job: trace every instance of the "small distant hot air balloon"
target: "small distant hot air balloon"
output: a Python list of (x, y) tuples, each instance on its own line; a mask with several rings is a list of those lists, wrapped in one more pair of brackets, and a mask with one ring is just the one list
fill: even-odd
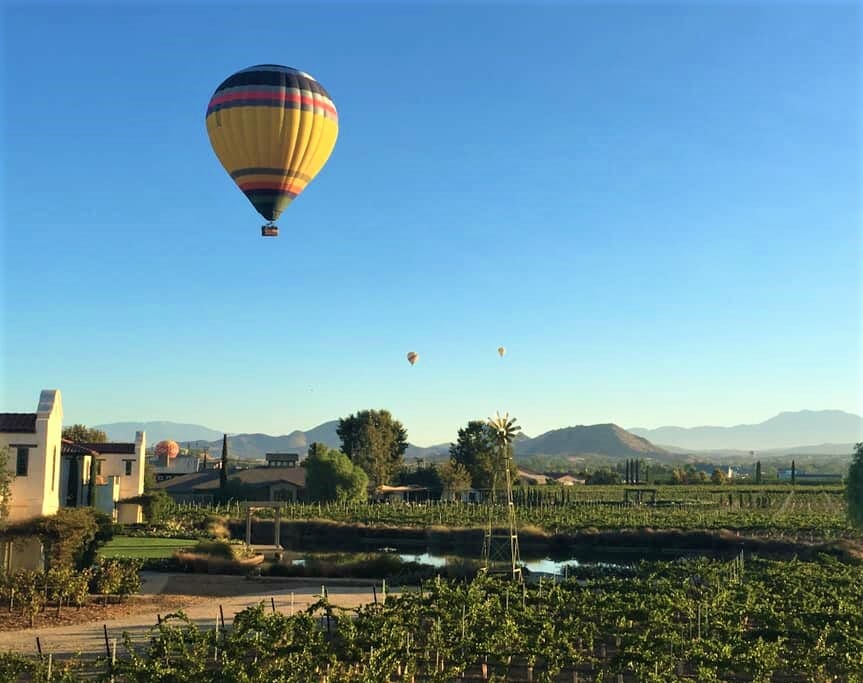
[(407, 359), (410, 363), (413, 366), (418, 359), (419, 358), (419, 354), (415, 352), (412, 351), (407, 354)]
[(501, 357), (503, 357), (504, 356), (506, 351), (505, 347), (501, 346), (502, 347), (498, 347), (498, 352)]
[(164, 440), (157, 443), (154, 448), (154, 452), (156, 456), (171, 459), (175, 458), (179, 453), (179, 446), (175, 441), (169, 440)]
[(334, 148), (338, 134), (338, 115), (332, 99), (322, 85), (309, 74), (290, 67), (271, 64), (263, 64), (246, 68), (231, 75), (218, 86), (210, 100), (206, 114), (206, 127), (213, 150), (227, 173), (256, 209), (268, 222), (262, 228), (262, 236), (278, 236), (278, 229), (274, 222), (322, 169)]

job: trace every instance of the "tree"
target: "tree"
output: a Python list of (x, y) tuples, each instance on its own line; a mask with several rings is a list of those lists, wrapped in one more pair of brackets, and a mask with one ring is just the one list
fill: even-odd
[(448, 462), (442, 464), (439, 468), (439, 474), (443, 489), (443, 497), (449, 500), (458, 499), (461, 494), (471, 488), (471, 475), (465, 466), (451, 458)]
[(755, 479), (755, 483), (760, 485), (762, 482), (762, 472), (760, 460), (756, 462)]
[[(457, 442), (450, 445), (450, 457), (454, 462), (463, 466), (470, 474), (472, 486), (480, 490), (490, 490), (492, 483), (492, 476), (497, 462), (493, 432), (486, 422), (475, 420), (468, 422), (466, 427), (458, 430)], [(517, 467), (511, 458), (509, 462), (511, 482), (517, 480)]]
[(792, 485), (796, 485), (796, 464), (794, 460), (792, 460), (791, 467), (791, 481)]
[(157, 482), (155, 472), (150, 462), (149, 461), (145, 463), (144, 480), (144, 493), (147, 493), (151, 491), (155, 488)]
[(367, 500), (368, 477), (362, 467), (354, 463), (343, 453), (337, 450), (327, 448), (325, 444), (315, 443), (310, 445), (305, 463), (306, 471), (306, 495), (311, 502), (342, 502)]
[(863, 442), (859, 442), (855, 444), (852, 462), (850, 467), (846, 484), (846, 496), (849, 521), (859, 529), (863, 529)]
[(726, 475), (720, 468), (714, 469), (710, 479), (712, 483), (720, 485), (725, 483), (727, 479)]
[(403, 425), (386, 410), (365, 410), (340, 419), (337, 429), (337, 433), (341, 440), (342, 450), (353, 463), (362, 467), (375, 487), (389, 483), (402, 464), (407, 445), (407, 433)]
[(687, 473), (682, 467), (676, 466), (672, 471), (672, 483), (677, 484), (686, 484), (688, 479)]
[(585, 481), (586, 485), (602, 485), (621, 484), (621, 476), (618, 472), (608, 468), (602, 468), (590, 474), (589, 474)]
[(227, 435), (223, 433), (223, 439), (221, 459), (221, 466), (219, 476), (219, 483), (220, 495), (223, 499), (227, 496), (228, 474), (228, 452)]
[(9, 458), (9, 451), (7, 445), (0, 447), (0, 524), (8, 517), (11, 494), (11, 483), (13, 476), (8, 464)]
[(62, 429), (62, 438), (79, 443), (104, 443), (108, 442), (108, 438), (106, 432), (95, 428), (89, 428), (82, 424), (75, 424)]
[(405, 467), (400, 470), (397, 479), (399, 484), (404, 485), (412, 485), (424, 487), (428, 489), (429, 498), (440, 498), (443, 489), (443, 485), (440, 474), (440, 470), (432, 464), (427, 465), (419, 461), (416, 467), (409, 468)]

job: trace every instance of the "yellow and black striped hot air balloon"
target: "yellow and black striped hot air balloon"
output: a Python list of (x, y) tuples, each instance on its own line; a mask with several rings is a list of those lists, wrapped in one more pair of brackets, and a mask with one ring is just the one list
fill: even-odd
[(334, 148), (338, 134), (338, 115), (334, 103), (325, 89), (309, 74), (286, 66), (266, 64), (249, 67), (235, 73), (220, 84), (210, 100), (206, 115), (206, 127), (212, 147), (222, 165), (255, 208), (268, 222), (262, 229), (262, 236), (278, 236), (278, 229), (274, 223), (291, 202), (322, 169)]

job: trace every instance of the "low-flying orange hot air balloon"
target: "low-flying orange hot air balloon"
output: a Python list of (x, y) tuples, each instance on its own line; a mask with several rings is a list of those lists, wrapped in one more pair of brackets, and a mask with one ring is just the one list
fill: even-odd
[(170, 459), (176, 458), (179, 453), (179, 446), (174, 440), (162, 440), (155, 445), (154, 450), (154, 454), (159, 457)]
[(306, 187), (325, 165), (335, 145), (338, 134), (338, 115), (332, 99), (320, 83), (309, 74), (290, 67), (271, 64), (262, 64), (238, 71), (222, 82), (211, 97), (206, 114), (206, 127), (213, 150), (226, 171), (255, 208), (268, 222), (262, 229), (262, 236), (278, 236), (278, 229), (274, 222), (287, 207)]
[(414, 365), (416, 361), (417, 361), (419, 357), (418, 353), (412, 351), (407, 354), (407, 360), (411, 363), (409, 364)]
[(505, 349), (506, 348), (502, 346), (498, 348), (498, 352), (501, 357), (503, 357), (504, 356), (506, 351)]

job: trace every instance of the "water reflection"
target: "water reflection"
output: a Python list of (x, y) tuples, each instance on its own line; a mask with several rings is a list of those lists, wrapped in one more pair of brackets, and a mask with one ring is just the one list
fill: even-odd
[[(572, 558), (559, 560), (546, 557), (523, 560), (522, 564), (530, 573), (563, 576), (576, 567), (599, 567), (616, 568), (628, 566), (628, 563), (593, 562), (587, 562)], [(387, 555), (399, 558), (403, 563), (416, 563), (437, 568), (443, 568), (450, 564), (468, 561), (479, 563), (479, 559), (442, 555), (426, 552), (419, 553), (388, 552), (384, 553), (339, 553), (339, 557), (344, 561), (354, 559), (367, 559), (371, 556), (378, 555)], [(328, 554), (320, 553), (309, 553), (303, 554), (286, 552), (282, 561), (287, 564), (304, 566), (309, 558), (326, 558)]]

